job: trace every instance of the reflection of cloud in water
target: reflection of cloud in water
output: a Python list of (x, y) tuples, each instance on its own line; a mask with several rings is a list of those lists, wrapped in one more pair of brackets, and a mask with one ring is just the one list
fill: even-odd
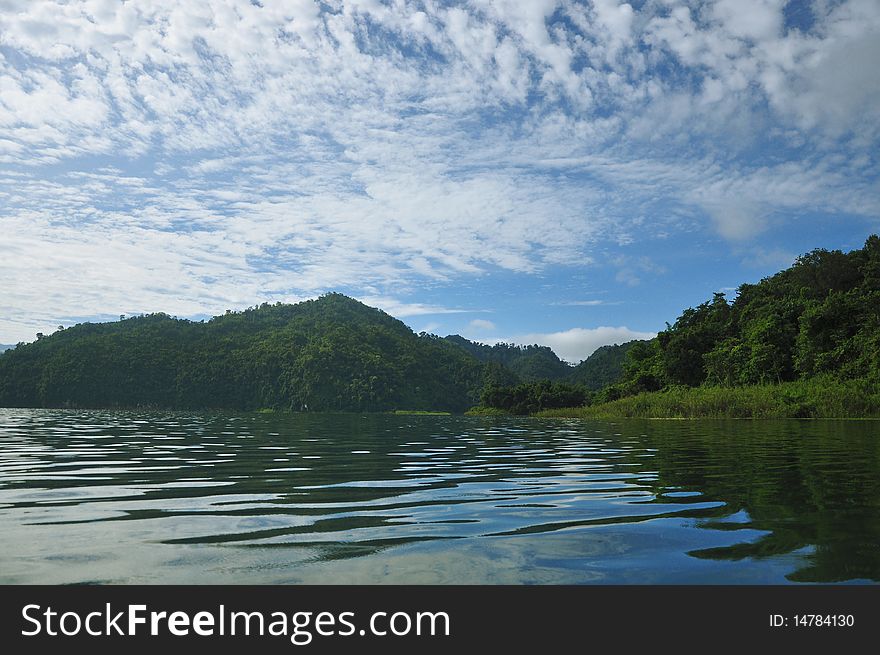
[(876, 427), (862, 422), (595, 422), (340, 415), (165, 415), (130, 412), (0, 410), (0, 583), (148, 582), (211, 583), (697, 583), (880, 580), (880, 505)]
[[(693, 540), (693, 524), (689, 519), (657, 519), (638, 525), (621, 525), (569, 530), (534, 536), (496, 537), (411, 544), (386, 550), (366, 557), (306, 564), (291, 571), (291, 582), (313, 584), (452, 584), (464, 581), (473, 584), (673, 584), (730, 583), (777, 584), (785, 582), (785, 574), (793, 568), (794, 561), (783, 561), (759, 568), (746, 569), (724, 562), (695, 560), (684, 553)], [(761, 534), (756, 531), (734, 537), (712, 531), (706, 541), (720, 546)]]

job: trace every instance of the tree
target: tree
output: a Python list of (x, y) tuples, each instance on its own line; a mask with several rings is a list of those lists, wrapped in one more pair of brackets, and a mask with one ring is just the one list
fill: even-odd
[(730, 308), (723, 293), (715, 293), (712, 300), (699, 305), (696, 309), (690, 308), (684, 311), (674, 324), (657, 335), (664, 362), (665, 376), (671, 383), (697, 386), (706, 379), (704, 356), (714, 348), (716, 344), (729, 336), (729, 324)]

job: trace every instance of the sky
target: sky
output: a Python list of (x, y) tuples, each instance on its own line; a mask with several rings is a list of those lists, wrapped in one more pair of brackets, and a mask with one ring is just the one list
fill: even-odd
[(484, 341), (545, 344), (569, 361), (578, 362), (600, 345), (653, 336), (685, 308), (776, 272), (813, 248), (852, 250), (880, 229), (880, 3), (875, 0), (632, 0), (473, 0), (466, 2), (387, 0), (217, 0), (206, 2), (159, 0), (0, 0), (0, 344), (31, 340), (60, 326), (157, 311), (197, 320), (267, 302), (296, 302), (335, 290), (381, 308), (418, 330)]

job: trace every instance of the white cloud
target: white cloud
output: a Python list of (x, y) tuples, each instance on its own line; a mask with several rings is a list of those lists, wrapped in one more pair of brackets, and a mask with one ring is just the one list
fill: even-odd
[(756, 40), (765, 40), (780, 37), (782, 25), (782, 10), (787, 0), (718, 0), (712, 8), (712, 14), (719, 21), (726, 32), (738, 38)]
[(435, 334), (442, 326), (442, 324), (437, 322), (430, 322), (426, 324), (415, 330), (415, 332), (420, 333), (424, 332), (430, 334)]
[(604, 345), (618, 344), (638, 339), (649, 339), (655, 337), (657, 333), (636, 331), (623, 326), (617, 327), (600, 326), (595, 328), (574, 328), (564, 331), (549, 333), (537, 333), (492, 340), (491, 343), (513, 343), (525, 345), (535, 344), (548, 346), (562, 359), (572, 363), (577, 363), (585, 359), (598, 348)]
[(767, 223), (766, 217), (760, 214), (760, 208), (747, 200), (733, 200), (726, 202), (710, 203), (706, 208), (715, 224), (717, 231), (728, 240), (739, 241), (746, 240), (756, 236), (766, 229)]
[(642, 280), (642, 276), (646, 274), (659, 275), (665, 273), (665, 268), (653, 262), (650, 258), (645, 256), (639, 257), (635, 257), (623, 255), (619, 255), (613, 259), (611, 263), (616, 266), (618, 270), (615, 276), (616, 281), (631, 287), (638, 286)]
[(439, 306), (420, 303), (406, 303), (393, 298), (374, 296), (359, 297), (360, 301), (370, 306), (379, 308), (391, 315), (400, 318), (405, 318), (413, 316), (465, 313), (483, 310), (472, 310), (457, 308), (448, 308)]
[(612, 304), (620, 304), (616, 301), (610, 302), (598, 299), (591, 299), (587, 300), (574, 300), (554, 303), (561, 306), (582, 306), (586, 307), (607, 305)]
[(632, 27), (634, 16), (634, 11), (631, 5), (627, 3), (620, 3), (615, 0), (593, 0), (593, 8), (600, 25), (604, 28), (603, 32), (607, 35), (610, 43), (609, 49), (614, 53), (622, 46), (631, 42), (632, 36)]
[(492, 331), (496, 329), (496, 327), (494, 323), (488, 320), (482, 319), (474, 319), (467, 325), (470, 329), (482, 331)]
[(798, 255), (780, 248), (767, 249), (763, 248), (750, 249), (749, 254), (743, 260), (743, 264), (751, 268), (761, 269), (773, 272), (792, 266)]
[[(300, 298), (343, 286), (375, 289), (377, 297), (404, 294), (420, 284), (451, 284), (498, 270), (529, 274), (591, 262), (602, 243), (626, 243), (699, 221), (737, 245), (806, 210), (877, 218), (880, 200), (874, 156), (880, 136), (880, 6), (873, 0), (812, 4), (813, 25), (786, 30), (781, 0), (626, 3), (610, 0), (474, 0), (455, 4), (416, 2), (238, 2), (194, 3), (175, 0), (37, 2), (6, 0), (0, 25), (0, 223), (3, 237), (1, 316), (30, 316), (26, 324), (153, 309), (186, 315), (210, 313), (266, 300)], [(634, 260), (618, 266), (619, 282), (636, 286), (648, 270)], [(400, 316), (456, 311), (411, 303)]]

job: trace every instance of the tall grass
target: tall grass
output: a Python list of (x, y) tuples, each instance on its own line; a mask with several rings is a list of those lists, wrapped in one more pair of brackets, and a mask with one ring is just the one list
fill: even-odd
[(399, 416), (410, 415), (442, 416), (448, 416), (452, 413), (445, 411), (421, 410), (396, 410), (392, 413)]
[(507, 411), (497, 408), (481, 406), (476, 406), (471, 408), (464, 413), (467, 416), (507, 416), (511, 415)]
[(819, 377), (775, 385), (761, 385), (741, 387), (674, 387), (665, 391), (641, 394), (593, 406), (543, 411), (536, 415), (546, 417), (620, 418), (626, 417), (641, 418), (880, 418), (880, 385), (863, 380), (838, 380), (828, 377)]

